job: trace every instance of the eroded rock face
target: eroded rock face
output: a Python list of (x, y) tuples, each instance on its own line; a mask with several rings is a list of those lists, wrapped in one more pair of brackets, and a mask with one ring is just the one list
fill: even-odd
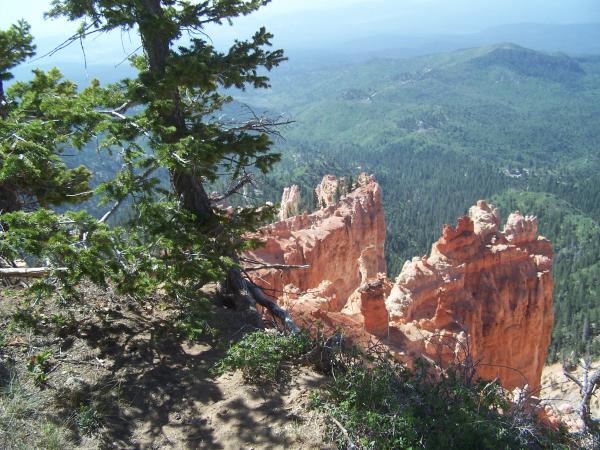
[[(507, 389), (528, 385), (531, 390), (538, 389), (550, 339), (553, 321), (552, 302), (552, 251), (549, 241), (537, 235), (537, 219), (513, 213), (501, 231), (499, 211), (481, 201), (471, 208), (468, 215), (459, 219), (456, 228), (446, 225), (439, 240), (433, 244), (430, 255), (416, 258), (406, 263), (393, 284), (386, 278), (384, 253), (385, 227), (380, 188), (371, 176), (360, 175), (356, 189), (338, 202), (309, 215), (295, 216), (263, 228), (260, 235), (266, 246), (250, 254), (252, 258), (272, 264), (310, 264), (310, 269), (290, 271), (264, 270), (256, 275), (256, 282), (288, 309), (301, 325), (310, 325), (317, 321), (332, 328), (340, 327), (359, 344), (366, 345), (379, 338), (398, 359), (410, 364), (418, 357), (424, 357), (443, 366), (464, 358), (467, 352), (479, 363), (478, 376), (488, 379), (498, 378)], [(319, 192), (330, 192), (331, 188), (323, 188), (326, 176)]]
[(412, 352), (420, 351), (432, 358), (446, 364), (461, 356), (468, 347), (474, 359), (481, 361), (477, 372), (481, 377), (489, 379), (499, 378), (504, 386), (510, 389), (527, 385), (534, 390), (539, 388), (540, 379), (550, 340), (553, 321), (552, 297), (553, 283), (551, 274), (552, 250), (549, 240), (537, 236), (537, 220), (513, 213), (503, 231), (498, 230), (500, 219), (498, 211), (479, 201), (477, 206), (471, 208), (468, 216), (461, 218), (456, 228), (446, 226), (442, 236), (433, 246), (429, 257), (416, 259), (406, 263), (396, 281), (391, 294), (386, 300), (391, 326), (404, 330), (417, 329), (425, 338), (412, 343)]
[(384, 255), (385, 227), (380, 187), (372, 178), (368, 178), (353, 192), (345, 196), (337, 203), (312, 214), (295, 216), (262, 228), (257, 237), (265, 242), (265, 246), (248, 254), (253, 258), (271, 264), (310, 265), (310, 269), (290, 271), (266, 270), (259, 273), (256, 279), (266, 292), (280, 299), (284, 299), (284, 294), (309, 293), (319, 298), (325, 309), (332, 311), (340, 311), (352, 293), (362, 284), (362, 280), (387, 271)]
[(336, 192), (339, 192), (339, 188), (340, 184), (338, 178), (332, 175), (327, 175), (323, 177), (321, 182), (315, 189), (317, 204), (319, 208), (326, 208), (333, 205), (337, 202), (336, 196)]
[[(325, 175), (319, 185), (315, 189), (315, 194), (317, 203), (317, 207), (323, 209), (334, 205), (342, 198), (353, 190), (352, 181), (345, 177), (338, 178), (338, 177), (331, 175)], [(363, 172), (358, 178), (355, 186), (363, 186), (371, 182), (371, 177)]]
[(279, 220), (285, 220), (299, 213), (299, 206), (301, 197), (299, 188), (297, 185), (293, 185), (290, 187), (286, 187), (283, 192), (280, 209), (278, 216)]

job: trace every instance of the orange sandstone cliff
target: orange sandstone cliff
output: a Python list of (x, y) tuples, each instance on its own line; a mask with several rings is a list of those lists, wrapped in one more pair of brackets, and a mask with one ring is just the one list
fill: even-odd
[(357, 189), (345, 196), (337, 203), (309, 215), (305, 214), (292, 217), (267, 226), (261, 229), (257, 237), (264, 242), (264, 246), (248, 254), (251, 258), (272, 264), (309, 265), (310, 269), (290, 271), (268, 270), (259, 272), (256, 280), (264, 289), (267, 294), (282, 299), (288, 295), (301, 293), (311, 295), (328, 311), (340, 311), (350, 295), (366, 280), (386, 271), (384, 254), (385, 226), (380, 187), (372, 178), (364, 176), (359, 179)]
[(552, 250), (548, 240), (537, 236), (537, 219), (516, 213), (510, 215), (504, 228), (500, 230), (500, 216), (497, 210), (481, 201), (471, 208), (468, 215), (460, 218), (456, 227), (445, 226), (441, 237), (432, 247), (430, 255), (407, 261), (394, 283), (387, 279), (384, 255), (385, 227), (380, 188), (373, 178), (362, 174), (355, 189), (333, 204), (332, 196), (339, 183), (333, 176), (325, 176), (317, 191), (317, 196), (326, 207), (312, 214), (294, 216), (260, 229), (259, 237), (266, 245), (248, 255), (254, 259), (270, 264), (309, 265), (309, 269), (289, 271), (264, 270), (256, 274), (255, 281), (287, 308), (302, 325), (309, 326), (316, 321), (332, 328), (339, 327), (361, 346), (378, 339), (400, 360), (410, 364), (420, 356), (444, 366), (465, 358), (468, 353), (477, 364), (477, 375), (488, 380), (498, 378), (507, 389), (527, 386), (533, 391), (538, 389), (553, 325), (552, 298), (553, 283), (551, 274)]

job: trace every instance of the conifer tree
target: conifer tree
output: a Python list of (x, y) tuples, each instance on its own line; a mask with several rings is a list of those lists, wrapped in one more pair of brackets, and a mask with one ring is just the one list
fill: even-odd
[[(117, 30), (139, 33), (143, 53), (129, 58), (138, 75), (102, 89), (96, 84), (83, 94), (95, 121), (90, 132), (101, 141), (99, 148), (122, 153), (123, 169), (111, 180), (97, 189), (112, 206), (99, 221), (84, 213), (66, 221), (56, 216), (49, 219), (61, 245), (48, 249), (51, 233), (39, 237), (36, 230), (28, 236), (26, 252), (54, 261), (53, 266), (64, 264), (70, 276), (66, 284), (73, 285), (84, 275), (101, 284), (110, 278), (121, 291), (144, 295), (160, 286), (183, 302), (194, 300), (196, 290), (208, 282), (226, 279), (224, 291), (233, 293), (236, 304), (257, 301), (276, 307), (242, 276), (239, 254), (254, 243), (244, 240), (244, 234), (272, 215), (272, 207), (250, 207), (227, 211), (217, 206), (251, 182), (253, 171), (267, 172), (280, 157), (270, 152), (271, 136), (282, 122), (258, 116), (251, 112), (245, 119), (222, 121), (219, 117), (221, 108), (233, 99), (224, 92), (229, 89), (264, 88), (269, 85), (265, 73), (285, 60), (282, 51), (269, 49), (272, 36), (263, 27), (246, 41), (235, 41), (227, 51), (216, 50), (204, 31), (206, 26), (228, 23), (236, 17), (248, 14), (267, 4), (268, 0), (225, 0), (203, 1), (169, 0), (55, 0), (48, 15), (82, 22), (79, 32), (65, 43), (75, 42), (92, 34)], [(134, 212), (135, 222), (124, 228), (107, 228), (106, 221), (126, 202)], [(19, 242), (17, 230), (35, 230), (33, 216), (6, 217), (15, 232), (4, 244)], [(209, 194), (211, 184), (225, 175), (229, 177), (231, 187), (225, 192)], [(159, 174), (167, 172), (170, 183), (169, 188), (159, 182)]]
[[(108, 94), (96, 81), (81, 91), (75, 83), (65, 80), (58, 68), (48, 71), (34, 70), (32, 81), (17, 81), (5, 90), (3, 82), (13, 78), (12, 69), (36, 53), (29, 25), (22, 21), (0, 34), (0, 276), (14, 276), (43, 277), (42, 281), (33, 284), (31, 292), (39, 294), (53, 292), (58, 285), (72, 295), (78, 281), (85, 277), (104, 285), (107, 277), (124, 278), (113, 257), (126, 252), (116, 252), (116, 245), (123, 230), (108, 230), (106, 226), (85, 212), (56, 213), (51, 207), (79, 203), (90, 198), (93, 193), (90, 188), (91, 172), (84, 167), (67, 168), (63, 156), (65, 149), (72, 153), (82, 148), (106, 126), (104, 113), (95, 110)], [(32, 269), (17, 267), (25, 259), (31, 263), (42, 263), (45, 267)]]
[(57, 69), (45, 73), (38, 70), (34, 71), (34, 79), (29, 82), (17, 82), (6, 91), (3, 82), (13, 78), (12, 69), (36, 53), (28, 23), (21, 21), (4, 31), (0, 31), (0, 209), (3, 213), (63, 203), (75, 203), (89, 198), (89, 185), (90, 173), (82, 167), (68, 170), (60, 157), (64, 143), (80, 148), (89, 133), (89, 117), (85, 117), (83, 99), (90, 98), (89, 91), (83, 96), (78, 94), (76, 84), (64, 80)]

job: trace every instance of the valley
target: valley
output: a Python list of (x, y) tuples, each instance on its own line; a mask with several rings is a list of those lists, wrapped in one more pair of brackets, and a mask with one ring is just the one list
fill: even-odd
[(552, 362), (569, 351), (600, 353), (600, 309), (600, 56), (572, 57), (562, 54), (546, 54), (507, 43), (493, 46), (404, 59), (378, 59), (342, 67), (293, 71), (288, 67), (284, 74), (272, 74), (272, 88), (267, 92), (246, 92), (235, 100), (252, 106), (255, 111), (282, 114), (296, 122), (282, 131), (282, 139), (276, 140), (276, 150), (282, 154), (282, 161), (262, 183), (256, 198), (278, 202), (284, 185), (299, 184), (303, 210), (313, 210), (315, 206), (311, 187), (317, 184), (323, 175), (356, 176), (361, 170), (375, 174), (382, 187), (387, 225), (386, 258), (390, 274), (398, 273), (407, 259), (427, 252), (443, 224), (451, 222), (479, 198), (485, 198), (503, 210), (538, 215), (541, 233), (552, 241), (556, 257), (554, 272), (556, 322), (549, 358)]

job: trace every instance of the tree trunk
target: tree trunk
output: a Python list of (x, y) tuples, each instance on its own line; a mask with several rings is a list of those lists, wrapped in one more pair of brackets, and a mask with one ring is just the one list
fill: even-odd
[[(167, 32), (158, 25), (166, 21), (160, 0), (142, 0), (143, 10), (138, 12), (137, 20), (144, 50), (148, 60), (150, 71), (158, 89), (163, 89), (161, 83), (166, 73), (167, 58), (175, 36), (169, 36)], [(264, 295), (258, 286), (246, 280), (240, 271), (236, 269), (230, 269), (222, 286), (221, 295), (229, 299), (235, 309), (246, 309), (251, 307), (257, 302), (267, 308), (284, 323), (285, 328), (292, 331), (299, 330), (288, 313)], [(179, 199), (181, 206), (186, 210), (194, 214), (199, 224), (205, 223), (215, 216), (212, 206), (201, 179), (193, 166), (169, 171), (173, 188)], [(186, 125), (181, 96), (177, 86), (172, 86), (170, 91), (164, 91), (164, 96), (171, 99), (172, 105), (169, 111), (162, 114), (162, 119), (165, 125), (173, 127), (176, 132), (164, 138), (164, 143), (176, 143), (188, 135), (189, 131)], [(228, 256), (239, 263), (239, 257), (231, 250)], [(219, 233), (218, 228), (214, 233)]]
[[(154, 19), (149, 19), (142, 13), (138, 18), (138, 22), (144, 50), (147, 55), (151, 73), (156, 81), (164, 77), (166, 70), (166, 64), (172, 40), (168, 35), (164, 35), (157, 29), (156, 22), (165, 20), (160, 0), (143, 0), (146, 11), (152, 15)], [(210, 200), (200, 179), (195, 173), (194, 167), (183, 169), (175, 169), (170, 171), (170, 175), (172, 186), (180, 201), (183, 208), (195, 214), (198, 222), (204, 222), (213, 215)], [(174, 127), (177, 132), (165, 139), (165, 143), (175, 143), (188, 134), (179, 91), (176, 86), (166, 95), (172, 99), (172, 109), (163, 115), (163, 119), (166, 125)]]
[(5, 183), (0, 183), (0, 214), (5, 213), (17, 211), (22, 209), (22, 205), (19, 200), (17, 192)]
[[(173, 39), (156, 28), (156, 21), (165, 20), (164, 13), (160, 0), (142, 0), (145, 11), (140, 13), (137, 20), (139, 27), (143, 47), (148, 59), (150, 70), (155, 80), (160, 80), (165, 76), (167, 59)], [(196, 175), (194, 166), (183, 169), (175, 169), (170, 171), (170, 175), (172, 186), (179, 199), (181, 206), (186, 210), (193, 213), (199, 223), (205, 223), (215, 215), (208, 195), (200, 178)], [(177, 86), (165, 94), (172, 99), (172, 109), (162, 116), (165, 125), (174, 127), (176, 131), (172, 135), (165, 139), (165, 143), (175, 143), (189, 134), (183, 111), (181, 97)], [(231, 269), (227, 275), (226, 281), (223, 285), (223, 296), (231, 298), (234, 308), (248, 308), (252, 302), (244, 293), (245, 281), (240, 271)], [(236, 254), (229, 255), (235, 261), (239, 260)], [(154, 18), (148, 19), (147, 14), (151, 14)]]

